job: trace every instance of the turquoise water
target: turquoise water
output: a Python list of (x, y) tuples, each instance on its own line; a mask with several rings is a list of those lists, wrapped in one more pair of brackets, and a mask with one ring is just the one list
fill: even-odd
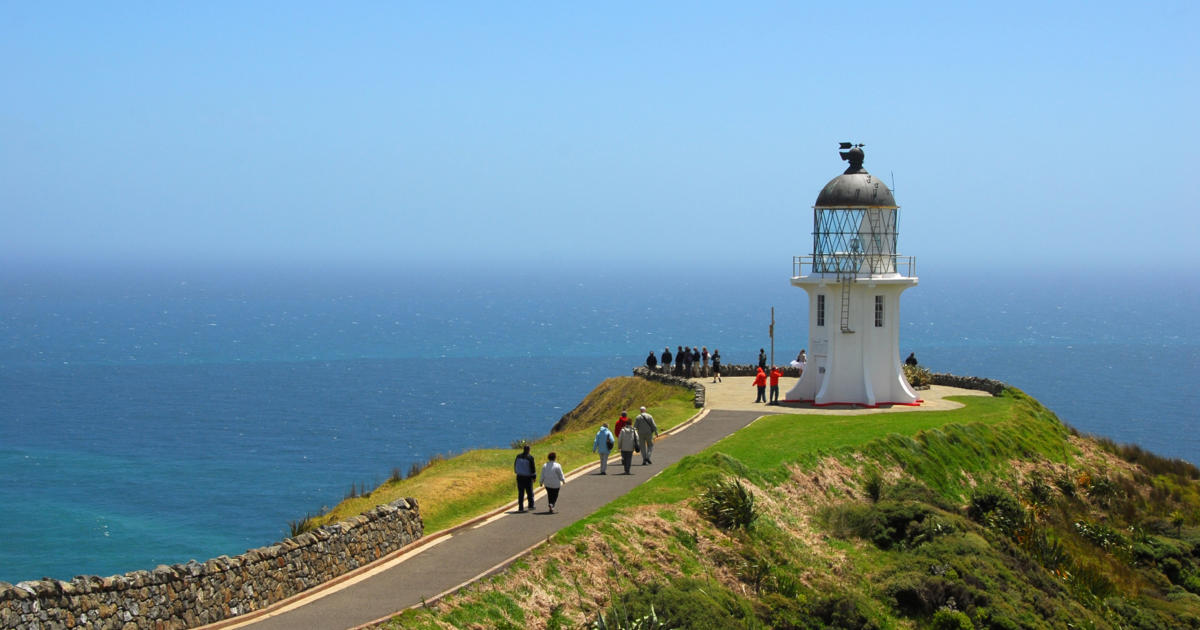
[[(504, 447), (518, 438), (541, 435), (604, 377), (627, 374), (652, 349), (683, 344), (720, 348), (727, 362), (751, 362), (768, 341), (770, 307), (776, 308), (776, 352), (791, 357), (804, 345), (806, 301), (803, 291), (789, 286), (784, 268), (672, 272), (502, 269), (410, 270), (390, 273), (319, 270), (110, 269), (8, 270), (0, 273), (0, 497), (9, 517), (0, 521), (0, 581), (115, 573), (240, 552), (286, 536), (288, 521), (337, 503), (353, 484), (372, 486), (430, 456), (478, 447)], [(1200, 367), (1200, 336), (1192, 322), (1200, 311), (1198, 278), (1150, 280), (1137, 274), (1001, 276), (980, 283), (975, 275), (923, 270), (920, 285), (903, 296), (901, 343), (931, 369), (1003, 379), (1037, 397), (1078, 429), (1137, 443), (1162, 454), (1200, 462), (1200, 443), (1193, 432)]]

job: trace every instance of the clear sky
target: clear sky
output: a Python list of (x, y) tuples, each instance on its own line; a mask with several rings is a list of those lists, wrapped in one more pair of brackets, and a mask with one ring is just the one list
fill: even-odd
[(1190, 0), (1125, 2), (772, 3), (640, 2), (569, 3), (3, 2), (0, 12), (0, 262), (82, 261), (363, 263), (381, 266), (490, 261), (544, 264), (686, 261), (707, 265), (766, 260), (787, 270), (792, 256), (811, 252), (812, 205), (822, 185), (845, 169), (836, 152), (839, 140), (866, 143), (866, 169), (894, 184), (901, 215), (900, 250), (925, 264), (990, 269), (1006, 265), (1196, 267), (1199, 230), (1200, 4)]

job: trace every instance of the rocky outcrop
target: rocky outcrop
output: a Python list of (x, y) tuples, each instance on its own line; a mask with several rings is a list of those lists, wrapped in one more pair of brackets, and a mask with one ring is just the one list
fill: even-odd
[(187, 628), (219, 621), (263, 608), (374, 561), (423, 536), (423, 525), (415, 499), (409, 498), (379, 506), (364, 514), (311, 531), (270, 546), (250, 550), (236, 557), (221, 556), (203, 563), (195, 561), (110, 577), (80, 576), (68, 582), (49, 579), (21, 582), (14, 586), (0, 581), (0, 628), (75, 628), (164, 629)]

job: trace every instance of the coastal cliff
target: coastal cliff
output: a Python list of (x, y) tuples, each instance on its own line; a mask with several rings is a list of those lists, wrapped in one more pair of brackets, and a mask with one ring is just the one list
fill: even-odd
[[(627, 628), (892, 628), (1183, 628), (1200, 626), (1200, 470), (1186, 462), (1161, 458), (1137, 448), (1078, 434), (1037, 401), (1009, 386), (995, 396), (963, 398), (964, 408), (947, 412), (859, 416), (852, 425), (818, 416), (771, 415), (704, 452), (687, 458), (621, 499), (569, 528), (506, 571), (423, 610), (410, 611), (390, 622), (392, 627)], [(923, 417), (926, 428), (914, 429), (912, 417)]]

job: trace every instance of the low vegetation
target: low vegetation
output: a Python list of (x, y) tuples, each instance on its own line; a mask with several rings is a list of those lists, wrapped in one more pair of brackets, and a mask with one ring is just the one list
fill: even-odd
[[(345, 499), (331, 510), (318, 516), (307, 516), (302, 522), (305, 531), (362, 513), (375, 506), (406, 497), (416, 497), (427, 532), (437, 531), (464, 521), (513, 500), (512, 464), (516, 448), (528, 442), (537, 454), (557, 451), (559, 461), (567, 471), (592, 463), (596, 458), (591, 452), (593, 438), (600, 422), (608, 422), (612, 426), (622, 409), (635, 410), (643, 404), (653, 413), (660, 428), (666, 430), (679, 424), (694, 415), (692, 390), (630, 377), (620, 377), (606, 380), (558, 423), (554, 433), (536, 441), (516, 435), (511, 438), (514, 450), (500, 449), (474, 450), (454, 456), (436, 455), (423, 465), (414, 465), (406, 478), (401, 478), (396, 469), (387, 481), (370, 491), (352, 486)], [(288, 529), (297, 531), (291, 522)]]
[(918, 365), (914, 365), (902, 364), (903, 373), (907, 380), (913, 387), (922, 388), (926, 388), (932, 384), (932, 374), (929, 369)]
[(1011, 388), (996, 398), (963, 397), (964, 408), (955, 411), (855, 416), (770, 416), (700, 453), (686, 458), (593, 515), (574, 524), (508, 570), (425, 609), (409, 611), (390, 622), (391, 627), (426, 628), (1200, 628), (1200, 471), (1189, 464), (1077, 435), (1034, 400)]

